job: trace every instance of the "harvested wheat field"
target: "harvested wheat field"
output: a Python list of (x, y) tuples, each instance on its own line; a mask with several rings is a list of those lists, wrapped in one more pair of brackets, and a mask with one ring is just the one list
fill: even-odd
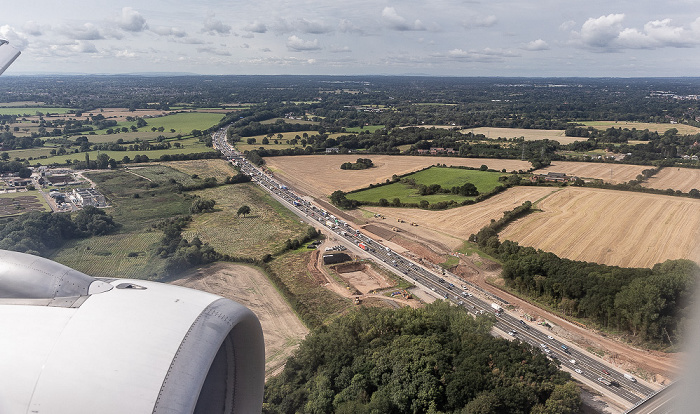
[(248, 266), (226, 263), (217, 263), (197, 270), (191, 274), (170, 283), (219, 295), (233, 300), (244, 305), (254, 312), (260, 321), (262, 326), (265, 344), (266, 378), (272, 376), (281, 371), (289, 356), (296, 350), (297, 346), (309, 331), (301, 322), (288, 304), (261, 271)]
[(540, 202), (537, 207), (544, 212), (536, 212), (513, 223), (500, 233), (500, 238), (517, 241), (521, 244), (552, 252), (566, 258), (627, 267), (651, 267), (655, 264), (670, 259), (689, 259), (700, 262), (700, 200), (668, 196), (596, 189), (569, 187), (553, 194)]
[(692, 189), (696, 189), (700, 190), (700, 169), (669, 167), (661, 169), (657, 174), (650, 178), (647, 182), (642, 184), (645, 187), (665, 190), (667, 189), (680, 190), (684, 192), (688, 192)]
[(471, 132), (475, 134), (482, 134), (487, 138), (493, 139), (500, 138), (505, 138), (509, 139), (522, 137), (527, 141), (542, 140), (546, 139), (556, 141), (565, 145), (577, 141), (587, 140), (587, 138), (579, 137), (572, 137), (566, 136), (564, 130), (549, 130), (533, 129), (511, 128), (477, 127), (479, 128), (464, 129), (460, 131), (465, 134)]
[[(457, 166), (479, 167), (486, 164), (490, 169), (500, 170), (527, 170), (531, 168), (531, 164), (526, 161), (499, 159), (487, 159), (444, 157), (402, 156), (380, 155), (345, 154), (341, 155), (316, 155), (271, 157), (265, 158), (265, 162), (275, 175), (280, 177), (302, 192), (320, 198), (326, 197), (337, 190), (348, 191), (366, 187), (370, 184), (381, 183), (391, 178), (394, 174), (401, 175), (410, 173), (438, 163)], [(353, 162), (362, 157), (367, 157), (371, 159), (375, 167), (364, 170), (340, 170), (341, 163)]]
[[(414, 233), (426, 239), (437, 241), (454, 250), (460, 247), (471, 234), (476, 233), (493, 219), (497, 220), (503, 216), (503, 212), (511, 210), (526, 201), (534, 202), (558, 190), (551, 187), (514, 187), (484, 201), (476, 204), (440, 211), (416, 209), (380, 207), (366, 207), (365, 209), (374, 213), (382, 214), (387, 219), (368, 219), (380, 223), (386, 223), (402, 232), (409, 232)], [(397, 219), (402, 219), (406, 223), (399, 223)], [(411, 226), (412, 222), (419, 226)]]
[(536, 171), (539, 174), (546, 174), (549, 172), (560, 172), (572, 176), (577, 176), (584, 179), (600, 179), (609, 183), (615, 184), (627, 182), (636, 178), (642, 171), (651, 167), (647, 166), (623, 164), (605, 163), (572, 162), (560, 161), (554, 161), (550, 166)]

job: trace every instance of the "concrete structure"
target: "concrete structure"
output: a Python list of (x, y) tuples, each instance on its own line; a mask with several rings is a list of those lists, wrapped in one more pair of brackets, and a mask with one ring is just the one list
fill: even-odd
[(88, 206), (88, 205), (97, 207), (106, 206), (106, 200), (104, 196), (96, 190), (91, 188), (85, 189), (74, 189), (72, 193), (72, 197), (82, 206)]
[(242, 305), (215, 295), (181, 287), (140, 280), (116, 279), (97, 279), (52, 261), (27, 254), (0, 250), (0, 397), (0, 413), (95, 413), (110, 414), (135, 413), (252, 413), (261, 411), (264, 381), (264, 345), (261, 327), (255, 315)]

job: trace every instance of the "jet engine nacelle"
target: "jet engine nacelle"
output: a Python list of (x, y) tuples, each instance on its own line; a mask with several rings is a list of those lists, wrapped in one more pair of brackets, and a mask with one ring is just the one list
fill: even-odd
[(55, 262), (28, 254), (0, 250), (0, 413), (253, 413), (261, 411), (264, 381), (264, 343), (260, 323), (251, 311), (236, 302), (211, 294), (182, 287), (140, 280), (94, 278)]

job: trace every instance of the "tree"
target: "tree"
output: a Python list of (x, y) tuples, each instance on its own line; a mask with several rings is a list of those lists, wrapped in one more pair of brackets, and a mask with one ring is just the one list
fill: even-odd
[(244, 205), (240, 207), (237, 212), (237, 216), (243, 215), (244, 218), (247, 215), (245, 214), (250, 214), (251, 210), (249, 206), (245, 205)]
[(252, 145), (256, 143), (256, 139), (254, 138), (248, 138), (246, 142), (250, 145)]

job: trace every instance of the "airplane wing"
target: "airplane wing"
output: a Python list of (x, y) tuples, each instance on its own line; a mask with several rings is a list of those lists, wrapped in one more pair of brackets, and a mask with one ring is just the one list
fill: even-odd
[(20, 54), (21, 52), (17, 49), (12, 46), (5, 40), (0, 39), (0, 75), (9, 67)]

